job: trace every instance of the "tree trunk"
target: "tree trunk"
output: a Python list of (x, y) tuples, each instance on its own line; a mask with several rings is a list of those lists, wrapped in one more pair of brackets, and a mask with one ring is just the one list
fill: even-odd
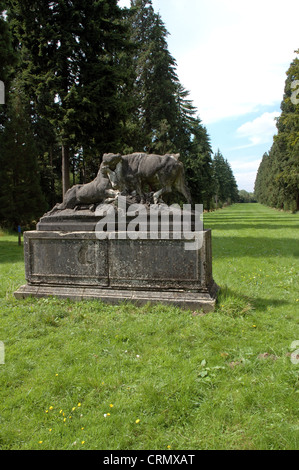
[(67, 145), (62, 144), (62, 190), (63, 198), (67, 191), (70, 187), (69, 163), (69, 149)]
[(49, 160), (51, 175), (51, 180), (50, 184), (51, 192), (51, 204), (52, 208), (54, 206), (56, 201), (55, 192), (55, 183), (53, 165), (53, 144), (51, 144), (50, 147), (49, 156)]

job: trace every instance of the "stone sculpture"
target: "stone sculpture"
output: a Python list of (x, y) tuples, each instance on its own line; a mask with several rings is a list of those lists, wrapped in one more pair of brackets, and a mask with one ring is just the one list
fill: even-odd
[[(173, 192), (177, 191), (183, 195), (187, 203), (191, 203), (190, 192), (185, 182), (183, 165), (179, 160), (179, 155), (159, 155), (140, 153), (126, 155), (107, 153), (103, 157), (97, 176), (91, 183), (74, 186), (68, 190), (62, 203), (57, 205), (40, 219), (35, 231), (24, 232), (25, 271), (27, 283), (15, 292), (16, 298), (53, 296), (75, 300), (96, 299), (110, 303), (130, 301), (140, 305), (147, 303), (158, 303), (207, 312), (214, 310), (218, 287), (212, 278), (212, 246), (211, 231), (196, 224), (196, 211), (184, 206), (183, 210), (173, 203)], [(166, 200), (161, 199), (166, 195), (171, 196)]]
[(84, 205), (90, 206), (98, 204), (102, 202), (113, 202), (119, 194), (136, 197), (139, 202), (146, 204), (162, 202), (162, 196), (175, 190), (182, 194), (185, 198), (187, 203), (191, 203), (191, 197), (190, 192), (185, 182), (183, 165), (179, 160), (179, 154), (174, 155), (172, 154), (161, 155), (141, 153), (135, 153), (127, 155), (109, 153), (104, 155), (97, 177), (91, 182), (83, 185), (76, 185), (69, 189), (65, 195), (63, 202), (55, 206), (54, 211), (69, 209), (74, 209), (79, 206)]

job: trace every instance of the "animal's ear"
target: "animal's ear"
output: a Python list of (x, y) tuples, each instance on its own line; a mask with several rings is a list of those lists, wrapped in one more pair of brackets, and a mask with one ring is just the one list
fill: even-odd
[(180, 158), (180, 153), (176, 154), (171, 155), (177, 160), (181, 159)]

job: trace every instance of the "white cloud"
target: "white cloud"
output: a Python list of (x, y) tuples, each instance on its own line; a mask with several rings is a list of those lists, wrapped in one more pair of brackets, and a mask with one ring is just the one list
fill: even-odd
[(250, 145), (258, 145), (270, 142), (273, 136), (276, 134), (277, 130), (275, 120), (281, 113), (275, 112), (271, 113), (267, 112), (252, 121), (247, 122), (240, 126), (237, 130), (237, 134), (239, 137), (246, 138), (250, 141)]
[(230, 164), (233, 170), (240, 173), (245, 173), (249, 171), (254, 170), (259, 167), (260, 163), (261, 163), (261, 159), (255, 159), (252, 161), (245, 161), (239, 160), (235, 161), (231, 161)]
[(130, 0), (118, 0), (118, 4), (121, 8), (125, 7), (129, 8), (127, 7), (130, 7)]
[(238, 188), (240, 190), (244, 189), (248, 192), (253, 192), (256, 178), (257, 171), (253, 171), (249, 172), (239, 173), (234, 173), (235, 178), (237, 182)]
[[(279, 105), (283, 97), (285, 74), (295, 55), (293, 51), (299, 47), (298, 19), (299, 11), (299, 0), (252, 0), (248, 2), (237, 0), (189, 0), (185, 2), (181, 0), (153, 0), (154, 11), (159, 11), (169, 33), (169, 48), (178, 65), (177, 70), (181, 82), (190, 93), (190, 97), (198, 109), (201, 119), (207, 124), (226, 118), (238, 116), (255, 111), (262, 106)], [(120, 6), (129, 6), (130, 0), (119, 0)]]
[[(242, 159), (230, 162), (231, 167), (233, 171), (239, 190), (244, 189), (249, 192), (253, 192), (257, 173), (261, 160), (254, 157), (247, 157), (247, 159)], [(254, 160), (250, 159), (254, 158)]]
[[(299, 31), (298, 27), (299, 7), (299, 0), (253, 0), (249, 1), (229, 0), (152, 0), (155, 11), (160, 12), (163, 21), (170, 34), (168, 41), (170, 52), (177, 62), (177, 70), (180, 81), (185, 88), (190, 91), (190, 98), (198, 109), (199, 115), (209, 132), (209, 125), (214, 126), (213, 147), (220, 149), (224, 147), (229, 151), (238, 149), (240, 165), (244, 164), (243, 168), (232, 162), (232, 167), (240, 189), (252, 191), (261, 154), (270, 149), (276, 129), (274, 118), (279, 115), (280, 104), (283, 98), (286, 74), (291, 62), (297, 56), (293, 51), (299, 48)], [(226, 133), (216, 130), (215, 124), (232, 117), (235, 125)], [(250, 113), (261, 113), (261, 109), (270, 111), (240, 126), (239, 119)], [(251, 148), (256, 151), (256, 155), (248, 157), (244, 149)], [(129, 6), (130, 0), (119, 0), (124, 5)], [(279, 111), (273, 113), (274, 108)], [(233, 130), (239, 126), (238, 131)]]
[(282, 5), (281, 0), (251, 0), (251, 2), (241, 2), (237, 0), (189, 0), (181, 7), (180, 14), (174, 21), (174, 12), (167, 14), (166, 5), (170, 8), (173, 3), (177, 6), (177, 0), (156, 0), (155, 4), (161, 6), (162, 18), (171, 29), (171, 36), (169, 40), (171, 51), (178, 63), (178, 73), (181, 81), (188, 90), (205, 124), (255, 111), (261, 106), (272, 106), (280, 103), (283, 96), (286, 71), (295, 55), (294, 50), (299, 46), (298, 22), (299, 4), (297, 0), (285, 0)]

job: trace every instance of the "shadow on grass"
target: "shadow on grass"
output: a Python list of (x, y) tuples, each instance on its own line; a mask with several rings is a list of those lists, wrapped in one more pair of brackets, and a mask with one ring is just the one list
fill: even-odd
[(254, 222), (250, 223), (244, 223), (244, 219), (242, 222), (230, 221), (224, 220), (221, 224), (217, 219), (217, 223), (211, 222), (209, 221), (205, 222), (205, 228), (207, 229), (209, 228), (213, 230), (243, 230), (257, 228), (255, 229), (271, 230), (294, 229), (299, 229), (299, 224), (287, 223), (279, 225), (275, 224), (268, 225), (267, 223), (259, 223)]
[(299, 228), (299, 219), (295, 214), (293, 219), (289, 215), (287, 216), (280, 215), (279, 217), (269, 217), (255, 216), (249, 215), (245, 213), (245, 214), (236, 215), (218, 216), (213, 217), (213, 216), (206, 218), (205, 223), (205, 228), (210, 228), (214, 230), (229, 230), (250, 229), (254, 228), (258, 229), (271, 230), (282, 230), (287, 228), (294, 229), (294, 230)]
[(236, 292), (232, 289), (226, 286), (222, 286), (220, 290), (217, 299), (216, 307), (217, 311), (225, 313), (232, 316), (244, 316), (251, 313), (258, 312), (265, 312), (269, 306), (270, 307), (284, 306), (292, 303), (282, 299), (267, 299), (260, 297), (250, 297)]
[(275, 256), (292, 257), (296, 258), (299, 257), (299, 249), (298, 240), (291, 238), (284, 238), (252, 237), (219, 237), (216, 235), (212, 238), (213, 242), (213, 256), (216, 258), (231, 257), (235, 258), (247, 256), (255, 258), (271, 257)]
[(22, 245), (18, 245), (18, 240), (17, 238), (15, 242), (2, 240), (0, 238), (0, 263), (6, 263), (23, 261), (24, 260), (24, 256), (23, 249), (24, 251), (23, 242)]

